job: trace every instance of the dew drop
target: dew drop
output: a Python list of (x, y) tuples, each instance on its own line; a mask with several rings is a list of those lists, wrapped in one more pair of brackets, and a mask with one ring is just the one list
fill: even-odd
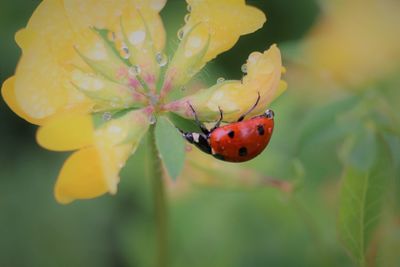
[(112, 42), (114, 42), (116, 40), (116, 36), (115, 32), (109, 31), (107, 35), (108, 39)]
[(151, 114), (149, 123), (152, 125), (154, 125), (157, 121), (156, 117), (153, 115), (152, 116)]
[(103, 113), (102, 117), (103, 121), (110, 121), (112, 118), (112, 114), (110, 112), (107, 112)]
[(118, 107), (119, 106), (117, 102), (113, 102), (113, 100), (110, 104), (111, 107), (114, 108)]
[(137, 31), (133, 32), (132, 32), (129, 37), (129, 42), (134, 45), (137, 45), (142, 43), (146, 38), (146, 32), (142, 30)]
[(182, 40), (185, 34), (185, 32), (183, 28), (182, 28), (178, 31), (177, 35), (179, 40)]
[(122, 46), (122, 54), (121, 56), (125, 59), (129, 59), (130, 57), (130, 53), (129, 48), (124, 46), (123, 48)]
[(134, 65), (130, 67), (128, 71), (131, 76), (136, 76), (140, 74), (141, 73), (141, 69), (139, 65)]
[(159, 66), (162, 67), (166, 65), (167, 65), (168, 61), (168, 59), (166, 55), (160, 52), (156, 54), (156, 60)]
[(189, 13), (192, 12), (192, 8), (191, 5), (187, 5), (187, 10)]
[(224, 82), (225, 80), (225, 78), (221, 77), (217, 79), (217, 84), (220, 84)]
[(190, 18), (190, 14), (186, 14), (184, 18), (185, 23), (189, 23), (188, 22)]
[(243, 73), (247, 73), (248, 72), (248, 68), (247, 64), (243, 64), (241, 67), (241, 70)]
[(119, 163), (118, 166), (119, 168), (123, 168), (125, 165), (125, 163)]

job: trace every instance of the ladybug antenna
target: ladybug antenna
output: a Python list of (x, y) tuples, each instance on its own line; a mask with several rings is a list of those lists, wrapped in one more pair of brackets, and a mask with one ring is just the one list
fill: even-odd
[(258, 95), (257, 99), (255, 103), (246, 113), (239, 117), (238, 122), (242, 121), (245, 117), (255, 109), (259, 102), (260, 98), (260, 93), (258, 92), (257, 91)]
[(221, 108), (220, 107), (219, 105), (218, 107), (220, 115), (220, 117), (214, 126), (210, 131), (211, 132), (212, 132), (219, 127), (220, 127), (220, 125), (223, 119), (223, 112)]
[(209, 130), (207, 128), (203, 123), (199, 121), (199, 119), (195, 110), (189, 101), (187, 103), (191, 110), (194, 116), (195, 122), (196, 124), (204, 134), (208, 135), (209, 134)]

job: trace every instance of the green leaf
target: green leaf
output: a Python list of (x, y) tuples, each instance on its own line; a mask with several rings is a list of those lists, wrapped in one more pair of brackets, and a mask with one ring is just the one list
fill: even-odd
[(169, 120), (177, 127), (182, 130), (188, 132), (201, 132), (200, 128), (198, 126), (195, 122), (194, 120), (189, 120), (184, 118), (180, 116), (170, 112), (168, 115)]
[[(339, 235), (345, 247), (360, 267), (367, 267), (367, 259), (366, 255), (372, 238), (381, 217), (383, 203), (389, 180), (393, 177), (392, 166), (393, 168), (389, 150), (385, 143), (380, 139), (376, 138), (376, 153), (373, 158), (373, 162), (368, 169), (362, 168), (360, 169), (358, 163), (350, 162), (346, 168), (344, 174), (340, 196), (338, 226)], [(354, 150), (359, 150), (359, 144), (356, 144)], [(361, 144), (366, 140), (360, 140)], [(374, 153), (372, 151), (364, 153)], [(353, 156), (357, 155), (356, 152)]]
[(171, 178), (175, 180), (178, 177), (182, 170), (184, 165), (185, 149), (185, 141), (179, 132), (173, 124), (165, 117), (159, 117), (156, 126), (155, 134), (156, 138), (156, 142), (160, 155)]
[(298, 148), (300, 151), (308, 147), (313, 146), (317, 143), (325, 143), (342, 138), (354, 130), (358, 126), (358, 122), (353, 121), (349, 124), (338, 124), (338, 118), (356, 106), (359, 101), (358, 97), (352, 96), (339, 100), (321, 107), (316, 108), (310, 112), (305, 119), (300, 131), (300, 135), (298, 143)]
[(358, 131), (348, 137), (345, 141), (341, 149), (342, 157), (342, 161), (346, 164), (344, 165), (349, 165), (359, 170), (363, 171), (367, 171), (371, 168), (375, 161), (377, 154), (377, 145), (375, 133), (371, 130), (364, 129), (359, 131)]

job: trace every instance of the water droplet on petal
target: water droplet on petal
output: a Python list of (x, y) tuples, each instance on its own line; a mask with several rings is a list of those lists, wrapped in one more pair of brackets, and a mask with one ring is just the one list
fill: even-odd
[(129, 59), (130, 57), (130, 52), (128, 47), (124, 46), (123, 48), (122, 46), (122, 54), (121, 56), (125, 59)]
[(118, 166), (119, 168), (123, 168), (125, 165), (125, 163), (119, 163)]
[(225, 80), (225, 78), (221, 77), (217, 79), (217, 84), (220, 84), (224, 82)]
[(134, 65), (130, 67), (128, 71), (131, 76), (136, 76), (140, 74), (141, 73), (141, 69), (139, 65)]
[(117, 97), (113, 97), (110, 101), (110, 103), (111, 107), (115, 108), (120, 106), (120, 99)]
[(189, 23), (188, 22), (190, 18), (190, 14), (186, 14), (184, 18), (185, 23)]
[(191, 36), (188, 41), (188, 46), (195, 48), (199, 48), (201, 47), (203, 43), (203, 39), (201, 37), (197, 36)]
[(156, 54), (156, 61), (160, 67), (162, 67), (166, 65), (167, 65), (168, 61), (168, 59), (166, 55), (162, 53), (161, 54), (160, 52)]
[(107, 112), (103, 113), (102, 117), (103, 121), (110, 121), (112, 118), (112, 114), (110, 112)]
[(248, 68), (247, 64), (243, 64), (241, 67), (241, 70), (243, 73), (247, 73), (248, 72)]
[(157, 122), (157, 118), (153, 115), (150, 116), (150, 121), (149, 121), (151, 125), (153, 125)]
[(192, 9), (191, 5), (187, 5), (187, 10), (189, 13), (193, 10)]
[(130, 34), (129, 38), (129, 42), (133, 44), (133, 45), (137, 45), (143, 42), (146, 38), (146, 32), (142, 30), (138, 30), (140, 31), (136, 31)]
[(114, 42), (116, 40), (116, 36), (115, 32), (109, 31), (107, 35), (108, 39), (112, 42)]
[(184, 37), (185, 33), (184, 28), (182, 28), (178, 31), (177, 35), (179, 40), (182, 40)]

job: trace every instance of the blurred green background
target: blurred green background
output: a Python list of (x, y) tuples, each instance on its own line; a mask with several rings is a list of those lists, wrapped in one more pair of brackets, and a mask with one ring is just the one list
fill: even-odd
[[(385, 71), (377, 77), (362, 73), (369, 81), (349, 82), (340, 75), (328, 74), (322, 67), (329, 68), (329, 61), (316, 71), (308, 65), (313, 63), (304, 48), (313, 47), (312, 32), (321, 33), (330, 29), (317, 26), (325, 14), (326, 4), (312, 0), (250, 0), (246, 3), (259, 7), (267, 14), (268, 21), (264, 28), (251, 35), (242, 37), (233, 49), (223, 54), (207, 66), (200, 78), (201, 82), (211, 84), (219, 77), (238, 80), (242, 75), (240, 67), (252, 51), (262, 51), (275, 42), (281, 47), (287, 72), (283, 78), (289, 82), (289, 90), (271, 106), (277, 115), (276, 130), (269, 147), (260, 157), (242, 166), (257, 171), (266, 176), (289, 181), (296, 188), (293, 194), (283, 193), (276, 189), (263, 186), (253, 188), (236, 186), (216, 187), (191, 181), (191, 177), (182, 177), (189, 185), (185, 190), (171, 189), (169, 204), (170, 212), (170, 226), (171, 266), (214, 267), (277, 266), (281, 267), (342, 266), (356, 266), (340, 242), (337, 231), (338, 198), (341, 176), (345, 172), (346, 160), (353, 160), (363, 165), (371, 147), (369, 143), (361, 146), (365, 149), (349, 155), (346, 151), (348, 140), (362, 140), (355, 133), (362, 135), (371, 120), (375, 128), (390, 126), (382, 135), (391, 152), (390, 160), (394, 170), (392, 190), (385, 193), (385, 219), (379, 235), (385, 237), (380, 245), (375, 266), (400, 266), (400, 221), (397, 195), (399, 174), (400, 143), (398, 135), (399, 88), (400, 82), (398, 65), (385, 66)], [(0, 267), (93, 266), (154, 266), (154, 228), (150, 183), (145, 179), (143, 167), (143, 147), (131, 158), (123, 171), (118, 194), (87, 201), (78, 201), (66, 206), (57, 205), (53, 196), (53, 187), (59, 170), (68, 154), (51, 152), (41, 149), (35, 142), (35, 128), (12, 113), (1, 98), (0, 108)], [(15, 32), (24, 26), (40, 0), (1, 0), (0, 5), (0, 83), (13, 74), (21, 52), (13, 40)], [(187, 4), (180, 0), (170, 0), (162, 14), (168, 33), (170, 47), (176, 42), (176, 32), (182, 25)], [(380, 63), (372, 56), (359, 63), (373, 65)], [(379, 45), (380, 50), (368, 51), (372, 55), (383, 52), (384, 46)], [(379, 101), (386, 101), (383, 109), (376, 110)], [(338, 47), (347, 44), (336, 39)], [(392, 61), (396, 61), (396, 57), (388, 52)], [(364, 49), (362, 45), (355, 49)]]

